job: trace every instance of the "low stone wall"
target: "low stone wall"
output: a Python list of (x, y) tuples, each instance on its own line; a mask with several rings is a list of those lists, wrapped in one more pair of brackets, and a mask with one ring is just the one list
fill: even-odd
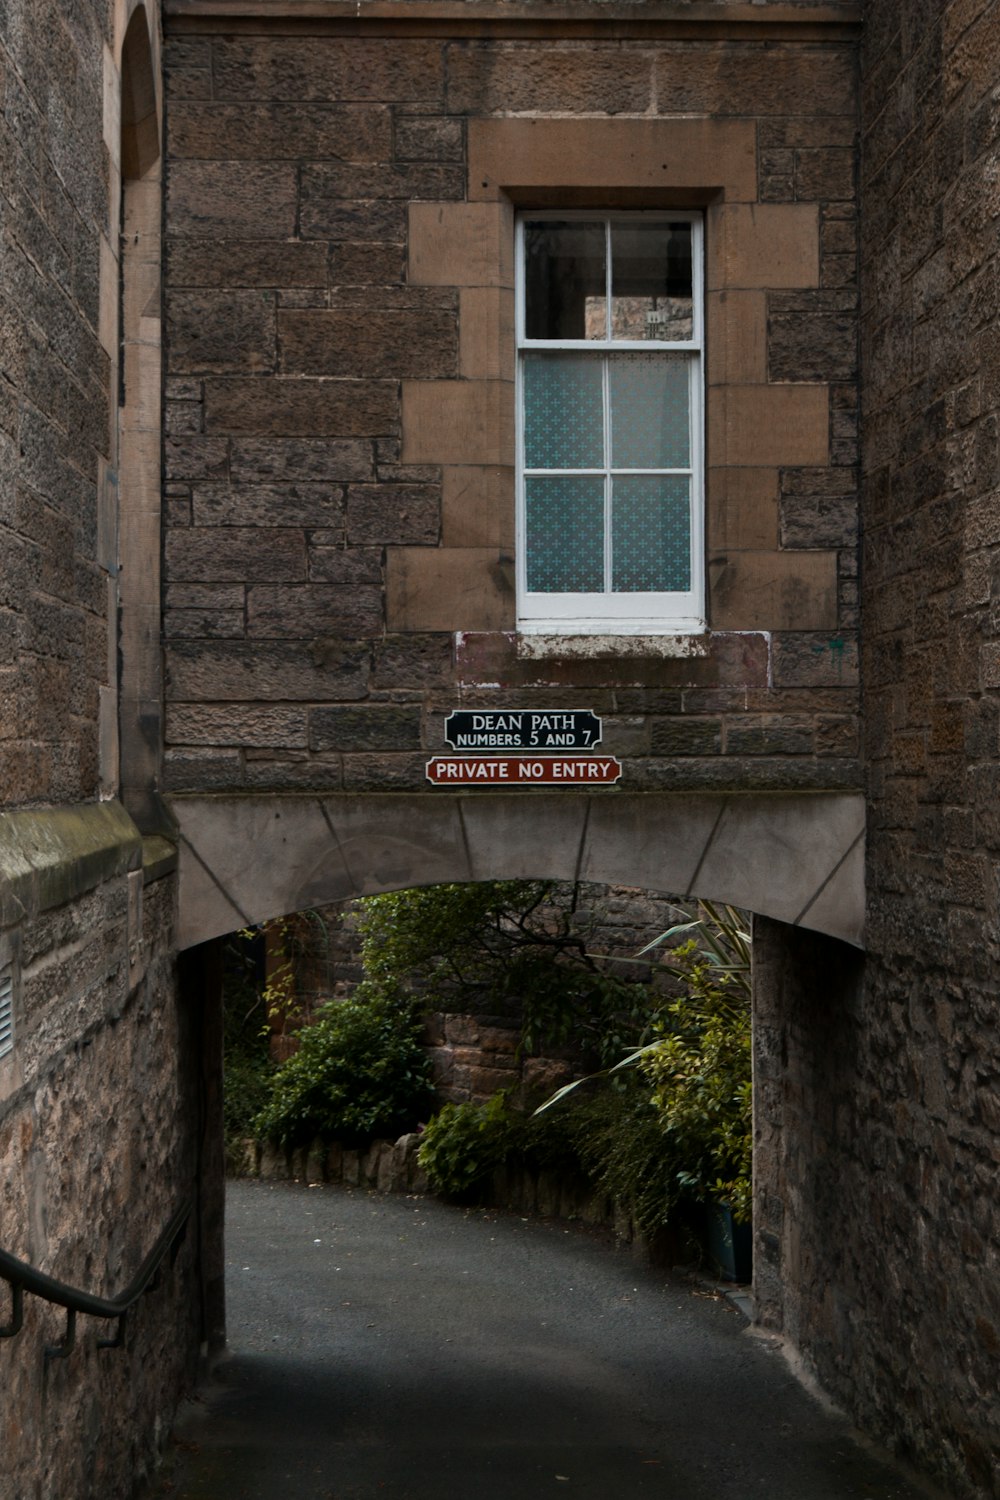
[[(106, 1298), (125, 1289), (180, 1201), (195, 1191), (197, 1018), (179, 990), (171, 944), (177, 889), (164, 841), (143, 843), (123, 812), (109, 805), (0, 817), (0, 959), (13, 987), (13, 1046), (0, 1061), (0, 1243), (7, 1252), (62, 1281)], [(197, 1215), (193, 1213), (175, 1258), (165, 1261), (161, 1279), (128, 1316), (124, 1348), (100, 1349), (99, 1340), (115, 1336), (116, 1325), (80, 1316), (74, 1351), (65, 1359), (46, 1359), (45, 1349), (65, 1336), (66, 1314), (48, 1303), (26, 1295), (23, 1331), (1, 1344), (3, 1496), (31, 1500), (127, 1500), (153, 1464), (182, 1390), (195, 1373), (201, 1324)], [(9, 1290), (0, 1282), (0, 1324), (8, 1321)]]

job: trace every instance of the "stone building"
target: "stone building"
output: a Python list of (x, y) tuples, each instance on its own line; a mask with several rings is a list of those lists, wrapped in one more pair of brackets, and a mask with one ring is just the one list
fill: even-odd
[[(997, 489), (996, 0), (428, 0), (162, 0), (6, 0), (0, 7), (0, 411), (4, 656), (0, 1094), (2, 1247), (66, 1281), (116, 1291), (187, 1191), (198, 1203), (170, 1278), (141, 1304), (123, 1350), (99, 1350), (89, 1324), (70, 1359), (43, 1361), (60, 1317), (31, 1298), (24, 1331), (0, 1345), (14, 1479), (23, 1494), (128, 1494), (197, 1352), (221, 1331), (214, 939), (248, 921), (401, 884), (514, 875), (578, 878), (733, 900), (757, 912), (757, 1316), (789, 1338), (820, 1382), (869, 1429), (968, 1497), (998, 1494), (997, 1089)], [(596, 713), (617, 783), (529, 787), (428, 782), (452, 709)]]

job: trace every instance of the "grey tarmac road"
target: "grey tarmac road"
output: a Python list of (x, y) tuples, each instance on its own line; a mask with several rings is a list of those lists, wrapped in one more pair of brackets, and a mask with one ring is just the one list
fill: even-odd
[(640, 1500), (927, 1500), (928, 1490), (855, 1442), (847, 1425), (801, 1389), (777, 1348), (748, 1333), (744, 1318), (726, 1301), (690, 1283), (638, 1265), (631, 1255), (578, 1228), (483, 1210), (463, 1210), (425, 1199), (381, 1196), (342, 1188), (239, 1182), (229, 1186), (227, 1267), (230, 1352), (209, 1388), (189, 1407), (177, 1431), (175, 1470), (157, 1492), (178, 1500)]

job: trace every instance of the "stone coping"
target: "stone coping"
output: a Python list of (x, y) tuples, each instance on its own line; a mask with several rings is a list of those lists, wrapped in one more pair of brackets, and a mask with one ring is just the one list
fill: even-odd
[(262, 21), (280, 24), (325, 22), (362, 30), (367, 22), (411, 32), (413, 27), (496, 33), (527, 30), (533, 33), (570, 28), (599, 32), (611, 28), (639, 35), (668, 30), (682, 36), (695, 36), (722, 26), (746, 28), (753, 33), (800, 35), (805, 28), (854, 32), (862, 23), (862, 9), (857, 0), (764, 0), (618, 0), (548, 0), (541, 6), (537, 0), (164, 0), (163, 12), (168, 21), (202, 20), (257, 27)]
[(176, 867), (176, 849), (163, 837), (144, 839), (120, 801), (20, 810), (0, 814), (0, 925), (5, 926), (65, 904), (106, 881), (142, 868), (146, 882), (162, 877)]

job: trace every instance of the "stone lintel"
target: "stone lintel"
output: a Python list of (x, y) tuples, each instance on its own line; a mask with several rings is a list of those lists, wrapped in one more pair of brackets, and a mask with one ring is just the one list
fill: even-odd
[(21, 810), (0, 814), (0, 925), (6, 926), (69, 902), (106, 881), (143, 867), (143, 843), (138, 828), (119, 801), (62, 807)]
[(248, 923), (369, 893), (447, 882), (520, 878), (548, 878), (624, 884), (674, 895), (723, 901), (863, 947), (865, 805), (861, 793), (709, 793), (457, 792), (429, 791), (425, 793), (180, 795), (169, 799), (181, 835), (179, 947), (189, 947)]

